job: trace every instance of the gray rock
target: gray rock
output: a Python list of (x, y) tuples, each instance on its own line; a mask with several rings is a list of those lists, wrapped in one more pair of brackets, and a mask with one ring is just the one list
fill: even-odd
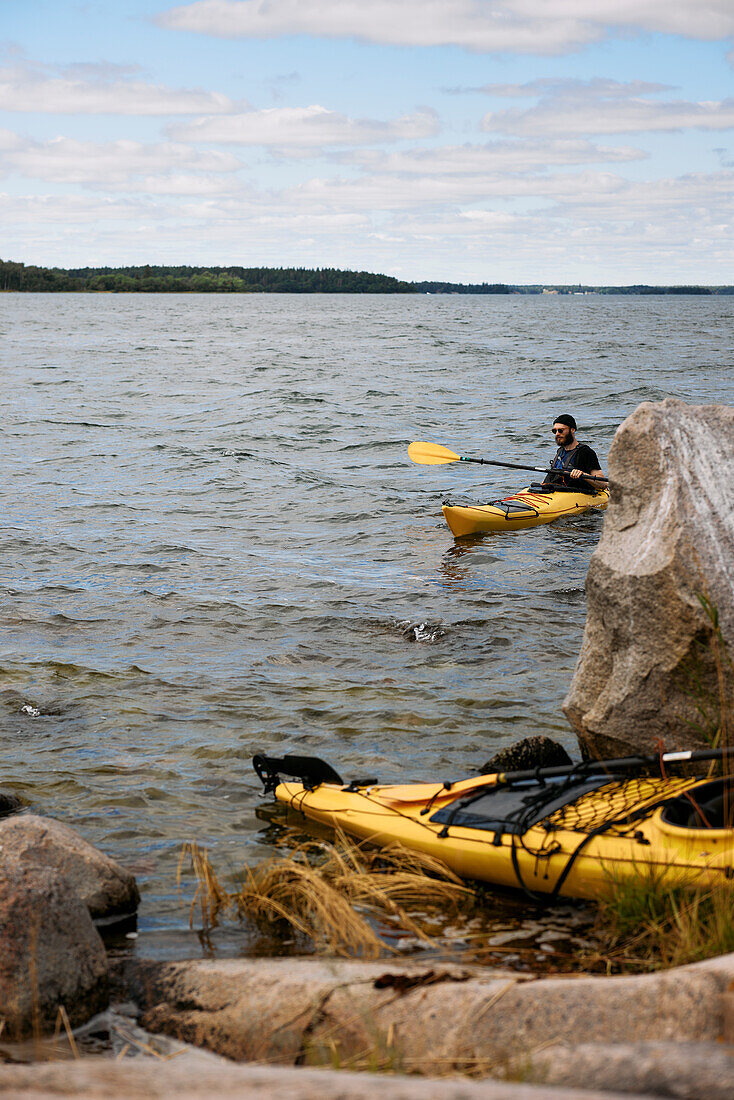
[(4, 1020), (4, 1037), (18, 1039), (53, 1029), (60, 1006), (64, 1007), (73, 1025), (80, 1024), (105, 1006), (107, 998), (107, 961), (103, 945), (86, 907), (68, 883), (52, 870), (17, 866), (4, 869), (0, 879), (0, 1013)]
[(225, 1100), (353, 1100), (405, 1100), (525, 1100), (635, 1100), (628, 1094), (595, 1091), (593, 1087), (577, 1089), (493, 1081), (472, 1081), (460, 1078), (422, 1079), (397, 1075), (377, 1076), (373, 1073), (335, 1072), (327, 1070), (291, 1069), (262, 1066), (208, 1066), (191, 1064), (188, 1054), (163, 1063), (154, 1059), (116, 1062), (95, 1057), (75, 1062), (37, 1064), (32, 1066), (0, 1065), (0, 1092), (5, 1100), (55, 1100), (64, 1095), (90, 1100), (210, 1100), (213, 1096)]
[(534, 735), (500, 750), (481, 767), (480, 774), (486, 775), (502, 772), (525, 770), (541, 767), (553, 767), (571, 763), (571, 757), (561, 745), (545, 735)]
[(439, 967), (417, 964), (316, 959), (231, 960), (167, 963), (139, 960), (127, 965), (128, 994), (140, 1000), (143, 1028), (202, 1046), (230, 1058), (287, 1064), (312, 1063), (369, 1066), (371, 1057), (386, 1059), (398, 1070), (429, 1075), (466, 1071), (491, 1077), (517, 1070), (519, 1058), (532, 1066), (532, 1057), (550, 1045), (574, 1045), (580, 1041), (609, 1044), (664, 1040), (712, 1043), (728, 1036), (733, 1024), (729, 990), (734, 974), (734, 955), (704, 964), (646, 976), (528, 979), (519, 975), (473, 968)]
[(100, 919), (133, 913), (137, 907), (139, 896), (134, 877), (115, 861), (85, 841), (72, 829), (58, 821), (30, 814), (20, 814), (0, 821), (0, 875), (15, 867), (53, 869), (66, 881), (86, 906), (94, 919)]
[[(308, 1034), (334, 990), (346, 984), (353, 988), (358, 1001), (387, 970), (421, 976), (430, 968), (333, 959), (247, 959), (161, 963), (136, 959), (126, 965), (125, 991), (143, 1007), (141, 1026), (152, 1032), (162, 1032), (177, 1039), (203, 1047), (235, 1060), (264, 1061), (293, 1065), (301, 1058)], [(460, 981), (469, 971), (443, 966), (442, 971)]]
[[(702, 593), (718, 608), (720, 627), (730, 653), (734, 652), (734, 587), (731, 580), (734, 557), (734, 408), (719, 405), (692, 406), (670, 399), (658, 404), (644, 403), (618, 428), (608, 457), (612, 494), (599, 544), (591, 559), (586, 583), (587, 617), (581, 652), (563, 708), (585, 754), (598, 757), (655, 751), (661, 741), (668, 749), (703, 746), (715, 728), (718, 696), (716, 657), (712, 647), (710, 624), (699, 599)], [(702, 706), (713, 718), (702, 720)]]
[(558, 1086), (585, 1087), (591, 1081), (598, 1090), (611, 1089), (625, 1093), (647, 1093), (663, 1097), (674, 1097), (678, 1100), (730, 1100), (734, 1095), (734, 1046), (711, 1042), (673, 1042), (651, 1041), (611, 1045), (606, 1043), (551, 1047), (518, 1064), (527, 1080)]
[(549, 1044), (573, 1044), (583, 1037), (585, 1041), (613, 1043), (660, 1039), (716, 1041), (723, 1030), (722, 989), (715, 975), (680, 970), (651, 976), (555, 978), (519, 982), (516, 976), (442, 985), (426, 984), (401, 995), (386, 989), (361, 989), (346, 985), (332, 992), (308, 1033), (309, 1048), (323, 1058), (336, 1040), (343, 1059), (364, 1057), (364, 1052), (388, 1043), (396, 1063), (407, 1071), (435, 1074), (465, 1070), (491, 1076), (508, 1072)]

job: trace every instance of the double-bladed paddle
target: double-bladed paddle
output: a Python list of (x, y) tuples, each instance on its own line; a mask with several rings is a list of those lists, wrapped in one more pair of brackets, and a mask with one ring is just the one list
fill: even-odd
[[(545, 474), (563, 471), (554, 471), (549, 467), (539, 467), (479, 458), (461, 456), (441, 445), (428, 442), (414, 442), (409, 445), (408, 454), (412, 461), (418, 464), (433, 465), (445, 464), (458, 461), (466, 462), (539, 472)], [(607, 484), (608, 478), (583, 473), (581, 476), (584, 480), (597, 481)]]

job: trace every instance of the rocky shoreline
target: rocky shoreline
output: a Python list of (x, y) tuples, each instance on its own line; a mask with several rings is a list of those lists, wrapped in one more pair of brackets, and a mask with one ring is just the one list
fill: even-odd
[[(375, 1088), (375, 1071), (381, 1072), (379, 1089), (387, 1097), (486, 1097), (490, 1100), (528, 1100), (532, 1097), (664, 1096), (718, 1100), (734, 1095), (734, 954), (653, 975), (622, 977), (538, 977), (484, 968), (383, 960), (370, 962), (329, 958), (236, 959), (162, 962), (140, 959), (108, 960), (93, 921), (130, 912), (138, 900), (133, 876), (60, 823), (22, 813), (0, 822), (0, 855), (2, 859), (0, 967), (4, 1027), (0, 1042), (0, 1086), (3, 1096), (158, 1096), (249, 1095), (266, 1090), (272, 1096), (362, 1097)], [(68, 1053), (89, 1034), (111, 1036), (106, 1057), (86, 1056), (79, 1060), (47, 1061), (42, 1045), (36, 1047), (37, 1062), (26, 1064), (31, 1041), (55, 1028), (65, 1038), (57, 1018), (61, 1005), (76, 1032)], [(24, 1057), (12, 1041), (26, 1040)]]
[[(626, 977), (538, 977), (476, 967), (381, 960), (370, 962), (329, 958), (240, 959), (167, 962), (107, 959), (90, 913), (92, 905), (98, 920), (136, 901), (134, 878), (59, 822), (20, 814), (0, 823), (0, 852), (35, 837), (4, 869), (0, 918), (13, 936), (3, 936), (0, 974), (4, 1027), (0, 1040), (0, 1090), (6, 1097), (105, 1096), (238, 1095), (361, 1097), (374, 1090), (378, 1071), (380, 1092), (389, 1097), (485, 1097), (491, 1100), (656, 1096), (716, 1100), (734, 1095), (734, 954), (656, 974)], [(104, 1057), (86, 1056), (78, 1060), (47, 1061), (41, 1044), (31, 1065), (10, 1040), (31, 1040), (50, 1030), (61, 1005), (76, 1028), (78, 1045), (90, 1034), (114, 1036)], [(26, 889), (25, 919), (36, 931), (23, 940), (16, 922), (22, 889)], [(69, 1054), (78, 1053), (72, 1035)]]

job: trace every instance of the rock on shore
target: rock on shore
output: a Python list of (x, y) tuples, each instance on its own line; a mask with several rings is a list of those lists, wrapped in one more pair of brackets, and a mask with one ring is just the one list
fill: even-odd
[[(127, 993), (140, 1003), (144, 1028), (204, 1047), (228, 1058), (291, 1065), (312, 1062), (331, 1064), (335, 1049), (341, 1065), (368, 1065), (370, 1057), (391, 1057), (394, 1066), (427, 1075), (472, 1070), (489, 1077), (551, 1044), (612, 1044), (662, 1040), (712, 1043), (733, 1037), (730, 985), (734, 976), (734, 955), (703, 964), (645, 976), (530, 979), (522, 975), (469, 967), (431, 966), (424, 964), (306, 959), (258, 959), (162, 963), (142, 960), (127, 965)], [(734, 1061), (728, 1081), (734, 1091)]]
[[(555, 1100), (652, 1100), (651, 1096), (617, 1092), (598, 1092), (592, 1088), (544, 1087), (495, 1081), (469, 1081), (464, 1078), (423, 1079), (394, 1075), (376, 1077), (375, 1073), (360, 1073), (258, 1066), (192, 1066), (186, 1056), (170, 1062), (155, 1060), (116, 1063), (97, 1058), (71, 1063), (0, 1067), (0, 1090), (5, 1100), (56, 1100), (64, 1095), (88, 1100), (211, 1100), (212, 1096), (224, 1100), (350, 1100), (373, 1100), (377, 1094), (382, 1100)], [(680, 1093), (676, 1100), (686, 1100), (685, 1094)], [(717, 1094), (706, 1100), (721, 1100)]]
[(139, 899), (134, 877), (63, 823), (30, 814), (18, 814), (0, 821), (0, 1010), (4, 1038), (21, 1039), (53, 1029), (62, 1006), (74, 1026), (81, 1023), (106, 1006), (108, 995), (108, 961), (95, 921), (133, 913)]
[(140, 900), (134, 876), (114, 860), (86, 841), (70, 827), (58, 821), (32, 814), (17, 814), (0, 821), (0, 876), (14, 866), (54, 870), (64, 879), (87, 907), (93, 919), (98, 920), (134, 913)]
[(661, 741), (669, 749), (704, 745), (716, 727), (719, 687), (710, 623), (698, 597), (705, 595), (718, 610), (723, 637), (734, 654), (734, 408), (719, 405), (691, 406), (671, 398), (658, 404), (644, 403), (618, 428), (608, 458), (613, 497), (606, 513), (600, 542), (590, 561), (586, 585), (587, 617), (582, 648), (564, 708), (585, 755), (600, 757), (655, 751)]
[(74, 1027), (106, 1005), (108, 968), (104, 946), (85, 905), (77, 896), (72, 886), (52, 870), (18, 866), (3, 869), (0, 879), (0, 988), (2, 992), (1, 1014), (4, 1022), (3, 1036), (14, 1040), (53, 1030), (59, 1009), (62, 1005)]

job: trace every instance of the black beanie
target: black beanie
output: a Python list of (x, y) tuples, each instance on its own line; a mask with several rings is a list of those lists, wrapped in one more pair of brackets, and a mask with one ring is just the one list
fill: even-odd
[(560, 423), (574, 430), (577, 430), (577, 426), (575, 418), (569, 414), (561, 414), (554, 419), (553, 423)]

